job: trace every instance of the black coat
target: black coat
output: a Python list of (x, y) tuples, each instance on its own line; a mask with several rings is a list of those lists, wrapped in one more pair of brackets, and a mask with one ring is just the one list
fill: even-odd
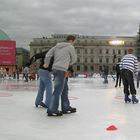
[(118, 62), (116, 65), (116, 73), (120, 74), (120, 64)]
[(49, 51), (45, 51), (34, 55), (30, 60), (30, 65), (38, 59), (40, 59), (40, 64), (39, 68), (50, 71), (52, 71), (52, 66), (54, 61), (54, 57), (51, 58), (50, 63), (48, 67), (49, 68), (45, 68), (43, 67), (44, 63), (44, 57), (45, 59), (46, 53)]

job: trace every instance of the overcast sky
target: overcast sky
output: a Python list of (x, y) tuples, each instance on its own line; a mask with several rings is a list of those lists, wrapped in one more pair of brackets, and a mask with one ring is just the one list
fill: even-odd
[(0, 0), (0, 29), (7, 33), (11, 39), (17, 41), (17, 47), (21, 47), (28, 48), (29, 44), (32, 40), (34, 38), (38, 37), (49, 36), (56, 33), (58, 34), (65, 33), (85, 35), (106, 36), (110, 35), (113, 36), (121, 35), (128, 36), (135, 36), (138, 31), (140, 20), (140, 0), (82, 0)]

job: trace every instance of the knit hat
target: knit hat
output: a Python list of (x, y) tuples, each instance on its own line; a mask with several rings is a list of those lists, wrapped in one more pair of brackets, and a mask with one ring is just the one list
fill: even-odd
[(130, 47), (128, 50), (128, 53), (132, 53), (133, 51), (132, 47), (131, 49)]

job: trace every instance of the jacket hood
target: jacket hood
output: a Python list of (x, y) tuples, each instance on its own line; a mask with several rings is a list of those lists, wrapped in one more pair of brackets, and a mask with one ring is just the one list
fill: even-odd
[(57, 43), (56, 46), (58, 48), (62, 48), (72, 45), (70, 43), (60, 42), (62, 43)]

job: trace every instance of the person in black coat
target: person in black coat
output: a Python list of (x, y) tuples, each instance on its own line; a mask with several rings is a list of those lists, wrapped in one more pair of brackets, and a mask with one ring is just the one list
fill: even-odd
[(116, 82), (115, 87), (117, 87), (118, 86), (118, 82), (119, 82), (119, 88), (121, 85), (121, 74), (120, 67), (120, 63), (117, 63), (116, 66), (116, 70), (115, 68), (116, 72)]
[[(40, 106), (46, 108), (48, 107), (51, 99), (52, 93), (52, 81), (51, 74), (50, 72), (52, 71), (52, 67), (54, 58), (53, 57), (51, 58), (49, 66), (46, 68), (43, 67), (44, 63), (44, 59), (46, 55), (47, 51), (45, 51), (34, 55), (30, 60), (30, 65), (37, 60), (40, 59), (40, 64), (39, 68), (38, 73), (40, 79), (38, 93), (35, 101), (35, 105), (36, 107)], [(43, 102), (44, 93), (45, 91), (45, 102)]]
[(108, 78), (109, 70), (108, 66), (104, 65), (103, 67), (103, 71), (104, 83), (108, 84), (106, 83), (108, 83)]

